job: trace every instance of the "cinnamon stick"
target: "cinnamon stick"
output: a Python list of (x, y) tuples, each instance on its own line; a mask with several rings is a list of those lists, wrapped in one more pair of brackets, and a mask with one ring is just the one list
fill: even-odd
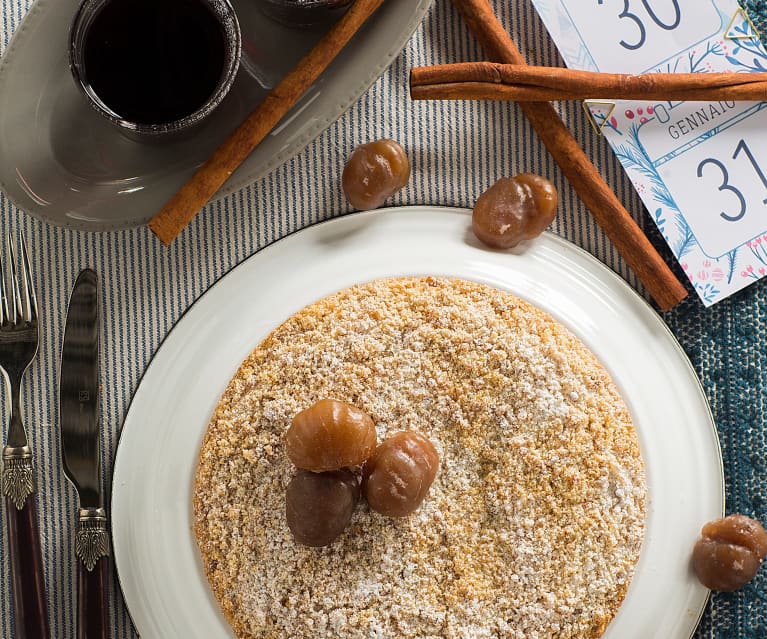
[(151, 220), (148, 225), (155, 235), (166, 245), (170, 243), (286, 114), (309, 88), (365, 22), (380, 6), (385, 0), (356, 0), (350, 8), (265, 98), (245, 120), (213, 153), (209, 158)]
[(469, 99), (531, 101), (606, 99), (610, 100), (627, 99), (670, 101), (705, 101), (767, 100), (767, 73), (656, 73), (637, 75), (592, 72), (553, 67), (537, 67), (489, 62), (470, 62), (413, 68), (410, 74), (410, 91), (412, 99)]
[[(579, 196), (613, 244), (662, 310), (669, 310), (687, 296), (687, 291), (660, 256), (598, 172), (549, 102), (521, 102), (520, 106), (533, 127)], [(487, 0), (452, 0), (476, 38), (493, 61), (523, 66), (525, 60), (496, 16)]]

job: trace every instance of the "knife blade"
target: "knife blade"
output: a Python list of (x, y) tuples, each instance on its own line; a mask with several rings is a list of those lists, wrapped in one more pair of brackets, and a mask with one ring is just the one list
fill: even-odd
[(59, 378), (60, 430), (63, 471), (76, 490), (79, 498), (78, 519), (75, 538), (75, 552), (81, 563), (79, 573), (78, 639), (106, 639), (107, 631), (105, 598), (107, 573), (110, 550), (107, 513), (104, 507), (100, 476), (99, 380), (98, 276), (92, 269), (85, 269), (78, 275), (69, 301), (64, 334)]

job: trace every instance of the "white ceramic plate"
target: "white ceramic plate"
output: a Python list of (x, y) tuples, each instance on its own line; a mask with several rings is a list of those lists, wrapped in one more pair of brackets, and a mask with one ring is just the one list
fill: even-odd
[(689, 556), (702, 524), (724, 513), (723, 468), (716, 429), (701, 386), (685, 354), (661, 319), (625, 282), (584, 251), (549, 233), (514, 253), (484, 249), (473, 239), (468, 211), (456, 209), (411, 207), (350, 215), (305, 229), (262, 250), (222, 278), (182, 317), (161, 346), (143, 377), (126, 417), (115, 463), (112, 505), (114, 553), (125, 599), (143, 639), (214, 639), (232, 636), (208, 589), (191, 529), (191, 491), (199, 444), (218, 399), (242, 360), (270, 331), (303, 306), (338, 289), (380, 277), (430, 274), (462, 277), (506, 289), (548, 311), (581, 338), (593, 350), (615, 379), (634, 418), (647, 471), (649, 502), (646, 536), (637, 571), (624, 603), (605, 636), (610, 639), (688, 639), (694, 631), (709, 594), (689, 571)]
[[(77, 89), (68, 67), (67, 42), (69, 27), (79, 0), (37, 0), (18, 28), (0, 64), (0, 186), (20, 209), (54, 224), (95, 231), (136, 226), (147, 222), (248, 113), (321, 36), (322, 30), (288, 29), (262, 16), (253, 0), (232, 0), (241, 25), (243, 48), (242, 66), (230, 94), (200, 130), (189, 139), (161, 145), (130, 140), (88, 106)], [(341, 115), (389, 66), (423, 19), (432, 0), (388, 0), (365, 25), (293, 109), (232, 176), (218, 193), (219, 198), (261, 177), (297, 153)]]

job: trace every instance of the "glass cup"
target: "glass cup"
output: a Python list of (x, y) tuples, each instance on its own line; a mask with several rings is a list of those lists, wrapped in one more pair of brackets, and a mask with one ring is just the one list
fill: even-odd
[[(136, 0), (83, 0), (73, 20), (69, 38), (69, 63), (75, 82), (91, 107), (116, 126), (129, 137), (141, 140), (163, 140), (182, 136), (193, 131), (217, 108), (232, 87), (238, 71), (241, 54), (241, 34), (236, 14), (229, 0), (174, 0), (179, 7), (195, 10), (194, 18), (199, 22), (201, 14), (210, 19), (209, 30), (216, 23), (221, 33), (215, 37), (217, 49), (215, 58), (222, 61), (217, 79), (211, 75), (215, 84), (208, 96), (189, 103), (187, 111), (177, 108), (169, 118), (133, 117), (126, 113), (132, 110), (121, 108), (113, 97), (116, 93), (112, 90), (112, 99), (104, 97), (111, 91), (94, 87), (95, 76), (109, 78), (108, 56), (96, 56), (87, 52), (93, 41), (104, 47), (104, 43), (121, 42), (125, 45), (130, 39), (130, 46), (124, 46), (120, 57), (120, 70), (113, 70), (118, 77), (127, 62), (146, 53), (147, 41), (164, 45), (161, 20), (153, 21), (151, 12), (165, 10), (163, 0), (152, 0), (141, 5), (150, 19), (134, 25), (129, 18), (120, 23), (116, 10), (134, 11), (130, 19), (135, 18)], [(183, 66), (188, 59), (190, 68), (183, 68), (184, 73), (194, 80), (194, 63), (207, 59), (200, 52), (192, 48), (194, 61), (180, 49), (158, 59), (158, 64), (172, 59)], [(158, 97), (151, 91), (131, 91), (125, 88), (122, 95), (127, 95), (140, 109), (143, 101), (149, 109)], [(109, 20), (117, 36), (109, 40), (96, 31)], [(143, 68), (153, 71), (154, 67), (147, 67), (147, 58), (141, 58)], [(119, 76), (111, 85), (119, 88)], [(112, 14), (101, 16), (106, 7)], [(206, 74), (218, 73), (217, 67)], [(126, 76), (131, 76), (135, 69), (130, 69)], [(142, 68), (137, 65), (135, 73)], [(174, 44), (170, 36), (168, 42)]]

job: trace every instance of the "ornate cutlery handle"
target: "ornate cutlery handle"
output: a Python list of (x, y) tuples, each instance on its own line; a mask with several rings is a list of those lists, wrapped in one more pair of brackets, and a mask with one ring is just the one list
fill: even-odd
[(6, 446), (3, 450), (2, 491), (5, 497), (8, 526), (12, 597), (15, 614), (15, 638), (20, 639), (50, 639), (50, 633), (37, 510), (35, 496), (35, 484), (31, 450), (26, 446), (18, 448)]
[(79, 576), (78, 639), (109, 639), (109, 630), (107, 620), (107, 607), (106, 596), (110, 549), (109, 542), (108, 522), (105, 510), (101, 508), (80, 508), (75, 551), (81, 562)]

